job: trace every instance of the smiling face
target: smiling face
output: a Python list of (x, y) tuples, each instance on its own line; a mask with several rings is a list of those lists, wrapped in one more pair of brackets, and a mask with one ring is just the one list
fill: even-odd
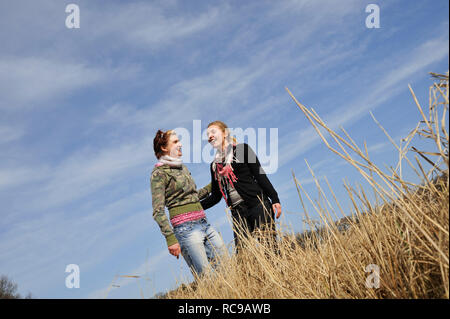
[(211, 125), (207, 128), (207, 132), (208, 142), (216, 149), (223, 149), (224, 145), (225, 139), (228, 135), (227, 133), (222, 130), (219, 126), (215, 125)]
[(170, 137), (166, 147), (162, 147), (160, 148), (164, 151), (164, 155), (168, 155), (172, 157), (181, 157), (182, 155), (182, 145), (176, 133), (172, 133)]

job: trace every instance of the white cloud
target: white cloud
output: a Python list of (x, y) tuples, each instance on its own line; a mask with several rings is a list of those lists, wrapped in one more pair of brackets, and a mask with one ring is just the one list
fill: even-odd
[(24, 131), (22, 128), (7, 126), (1, 126), (0, 124), (0, 145), (3, 144), (18, 140), (19, 139), (24, 135)]
[[(448, 40), (444, 37), (437, 37), (423, 44), (411, 53), (410, 57), (394, 57), (400, 60), (401, 64), (397, 65), (395, 70), (386, 73), (378, 72), (383, 75), (370, 87), (368, 91), (358, 96), (351, 102), (347, 105), (339, 107), (332, 114), (325, 114), (322, 118), (327, 125), (332, 129), (336, 130), (339, 126), (348, 125), (365, 115), (371, 110), (377, 107), (397, 94), (406, 88), (405, 80), (411, 79), (413, 75), (434, 63), (440, 61), (448, 55)], [(282, 139), (286, 141), (295, 141), (290, 143), (285, 143), (280, 152), (282, 155), (279, 164), (282, 166), (319, 143), (321, 139), (312, 126), (306, 129), (298, 130), (291, 133)], [(292, 93), (301, 104), (303, 100), (293, 92)], [(383, 68), (381, 64), (372, 68), (379, 70)]]
[(143, 25), (139, 28), (134, 30), (128, 34), (129, 40), (135, 44), (154, 48), (158, 48), (165, 45), (173, 42), (206, 29), (214, 23), (216, 22), (219, 17), (219, 9), (214, 9), (190, 18), (177, 17), (172, 19), (161, 16), (154, 17), (150, 20), (146, 17), (147, 24)]
[(48, 105), (52, 99), (56, 99), (69, 96), (74, 92), (79, 89), (102, 83), (107, 83), (113, 79), (117, 79), (126, 78), (136, 73), (136, 68), (131, 68), (127, 67), (112, 69), (100, 67), (94, 67), (81, 63), (72, 63), (61, 60), (53, 60), (47, 58), (29, 57), (3, 57), (0, 61), (0, 85), (4, 92), (0, 98), (0, 109), (32, 108), (46, 100)]
[(13, 188), (17, 187), (26, 183), (29, 184), (41, 180), (45, 179), (46, 174), (50, 173), (47, 168), (41, 167), (39, 169), (35, 168), (27, 167), (15, 167), (17, 168), (0, 169), (0, 190), (6, 191), (6, 189)]
[(123, 177), (132, 178), (133, 174), (138, 174), (145, 177), (146, 173), (150, 173), (151, 169), (151, 165), (145, 165), (152, 158), (151, 145), (150, 139), (145, 138), (133, 142), (109, 147), (99, 150), (89, 149), (77, 152), (68, 157), (48, 175), (49, 179), (47, 183), (42, 185), (37, 192), (38, 196), (31, 200), (31, 206), (41, 208), (64, 204), (94, 193), (98, 190), (108, 185), (113, 185), (119, 182)]
[(220, 21), (226, 8), (225, 6), (212, 7), (202, 12), (197, 11), (192, 14), (176, 12), (179, 9), (171, 4), (163, 3), (134, 2), (125, 4), (110, 4), (107, 6), (98, 7), (90, 3), (84, 11), (85, 15), (83, 28), (90, 29), (89, 43), (85, 45), (92, 45), (93, 42), (105, 42), (105, 47), (114, 48), (118, 46), (129, 46), (155, 52), (165, 48), (169, 45), (182, 41), (193, 35), (209, 29), (213, 25)]
[(392, 148), (393, 149), (394, 147), (390, 141), (386, 141), (388, 142), (380, 142), (370, 146), (367, 149), (369, 155), (382, 152), (388, 149), (388, 148)]
[[(128, 104), (115, 104), (108, 108), (105, 113), (92, 121), (96, 123), (120, 125), (129, 127), (145, 129), (148, 135), (147, 127), (175, 127), (188, 124), (192, 125), (192, 120), (213, 116), (222, 116), (220, 109), (225, 109), (248, 94), (247, 92), (255, 81), (263, 76), (267, 70), (263, 68), (256, 69), (251, 66), (242, 67), (225, 66), (206, 74), (183, 80), (171, 86), (167, 91), (164, 98), (158, 104), (142, 108), (138, 108)], [(229, 108), (226, 114), (233, 110), (236, 106)], [(189, 114), (190, 117), (180, 116), (182, 114)]]

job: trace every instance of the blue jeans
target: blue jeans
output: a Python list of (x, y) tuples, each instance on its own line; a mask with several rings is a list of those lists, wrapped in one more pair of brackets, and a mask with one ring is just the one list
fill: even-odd
[(199, 275), (203, 273), (210, 266), (210, 262), (213, 262), (217, 256), (224, 254), (226, 251), (226, 247), (223, 240), (216, 230), (207, 222), (206, 217), (198, 220), (185, 222), (174, 227), (174, 233), (180, 245), (182, 254), (186, 262), (193, 273)]

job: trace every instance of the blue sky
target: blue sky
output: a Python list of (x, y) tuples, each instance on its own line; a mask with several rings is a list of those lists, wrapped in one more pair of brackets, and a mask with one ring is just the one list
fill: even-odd
[[(356, 184), (360, 179), (354, 170), (327, 149), (285, 90), (286, 86), (304, 105), (314, 108), (332, 128), (343, 126), (358, 143), (366, 141), (372, 158), (382, 165), (396, 165), (397, 156), (388, 140), (371, 118), (370, 110), (397, 142), (415, 127), (420, 118), (407, 87), (410, 83), (421, 102), (427, 103), (431, 72), (445, 73), (448, 69), (448, 0), (428, 1), (239, 1), (215, 2), (193, 1), (0, 1), (0, 274), (6, 274), (17, 283), (22, 294), (30, 292), (37, 298), (104, 298), (116, 275), (142, 275), (142, 280), (117, 278), (108, 298), (135, 298), (148, 297), (176, 286), (177, 281), (191, 279), (185, 263), (169, 255), (152, 213), (149, 176), (155, 161), (151, 143), (156, 130), (183, 127), (192, 131), (193, 120), (201, 120), (203, 130), (209, 122), (219, 119), (234, 128), (278, 128), (278, 171), (268, 176), (279, 194), (283, 210), (282, 224), (290, 224), (294, 232), (302, 229), (302, 212), (291, 170), (314, 197), (314, 187), (305, 160), (310, 164), (319, 178), (326, 176), (338, 196), (345, 204), (344, 179)], [(225, 216), (225, 203), (221, 203), (207, 211), (208, 219), (222, 234), (226, 242), (232, 241), (232, 233)], [(187, 163), (199, 187), (209, 183), (208, 163)], [(379, 4), (381, 29), (366, 29), (366, 6), (370, 3)], [(76, 263), (80, 268), (80, 288), (68, 289), (65, 285), (65, 266)], [(80, 29), (67, 29), (65, 8), (70, 2), (80, 6)]]

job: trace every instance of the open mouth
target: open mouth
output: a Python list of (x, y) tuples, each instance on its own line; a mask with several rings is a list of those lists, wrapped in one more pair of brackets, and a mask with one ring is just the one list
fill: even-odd
[(174, 153), (173, 157), (174, 156), (180, 156), (178, 155), (182, 153), (182, 149), (180, 146), (179, 148), (175, 148)]

